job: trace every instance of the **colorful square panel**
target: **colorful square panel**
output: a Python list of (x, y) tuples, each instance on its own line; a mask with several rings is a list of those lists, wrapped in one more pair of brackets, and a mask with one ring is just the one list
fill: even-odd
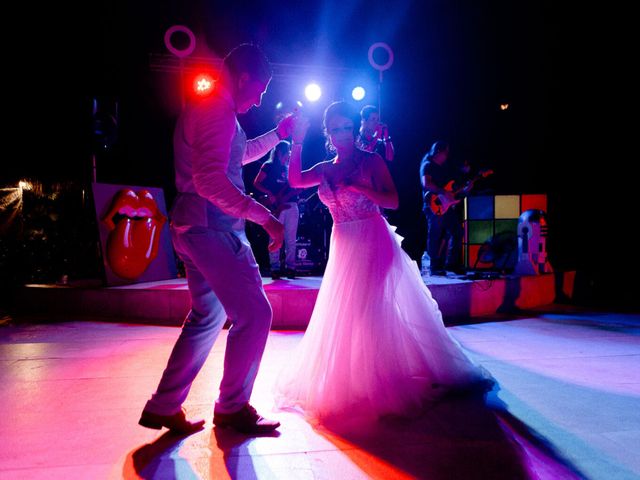
[(534, 209), (541, 210), (547, 212), (547, 194), (523, 194), (521, 197), (521, 213), (527, 210)]
[(493, 220), (470, 220), (466, 222), (466, 238), (468, 243), (473, 244), (480, 244), (490, 240), (493, 235)]
[(520, 214), (520, 195), (495, 195), (495, 219), (517, 219)]
[(475, 265), (480, 245), (467, 245), (465, 249), (465, 266), (468, 268), (473, 268)]
[(465, 198), (465, 219), (474, 220), (492, 219), (494, 215), (494, 196), (473, 196)]
[(468, 245), (466, 249), (466, 255), (465, 259), (467, 268), (477, 268), (475, 269), (489, 268), (493, 266), (493, 262), (484, 262), (478, 258), (481, 250), (482, 249), (487, 248), (483, 245)]
[(517, 235), (517, 228), (519, 221), (518, 219), (501, 219), (495, 221), (495, 225), (494, 227), (495, 231), (495, 235), (498, 235), (502, 233), (512, 233)]

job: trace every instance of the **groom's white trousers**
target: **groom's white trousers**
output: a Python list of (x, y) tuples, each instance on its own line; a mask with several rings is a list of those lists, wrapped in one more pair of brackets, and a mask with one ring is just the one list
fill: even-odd
[(215, 410), (224, 413), (236, 412), (249, 401), (272, 321), (272, 310), (264, 291), (259, 269), (244, 231), (218, 231), (199, 226), (178, 230), (172, 228), (171, 233), (174, 248), (184, 263), (192, 306), (187, 316), (156, 391), (146, 405), (145, 410), (162, 415), (170, 415), (179, 411), (188, 394), (193, 381), (205, 362), (227, 318), (232, 324), (228, 332), (222, 380)]

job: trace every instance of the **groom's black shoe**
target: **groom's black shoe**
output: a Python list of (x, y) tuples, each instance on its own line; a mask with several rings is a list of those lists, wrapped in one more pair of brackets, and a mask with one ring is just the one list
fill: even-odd
[(242, 433), (249, 434), (265, 434), (273, 431), (280, 426), (280, 422), (264, 418), (257, 413), (254, 407), (247, 403), (243, 408), (236, 412), (232, 413), (226, 413), (214, 412), (213, 423), (216, 427), (225, 428), (230, 427)]
[(171, 415), (161, 415), (153, 413), (147, 411), (143, 411), (138, 423), (142, 426), (149, 428), (158, 430), (164, 427), (174, 432), (181, 433), (192, 433), (203, 429), (205, 422), (204, 420), (188, 421), (183, 408), (178, 413)]
[(271, 277), (273, 280), (280, 279), (281, 277), (281, 272), (276, 270), (272, 270), (271, 273)]

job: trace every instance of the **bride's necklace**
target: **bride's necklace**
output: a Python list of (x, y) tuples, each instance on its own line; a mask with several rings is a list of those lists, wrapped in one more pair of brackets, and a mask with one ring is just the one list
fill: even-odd
[(342, 158), (338, 157), (338, 162), (335, 163), (340, 166), (340, 172), (347, 172), (343, 176), (343, 178), (347, 178), (351, 176), (360, 166), (360, 162), (356, 151), (354, 151), (352, 156), (347, 158)]
[(339, 155), (334, 159), (332, 173), (327, 172), (325, 177), (331, 190), (335, 192), (338, 184), (352, 176), (360, 167), (361, 163), (359, 155), (357, 150), (354, 150), (353, 155), (348, 157), (340, 157)]

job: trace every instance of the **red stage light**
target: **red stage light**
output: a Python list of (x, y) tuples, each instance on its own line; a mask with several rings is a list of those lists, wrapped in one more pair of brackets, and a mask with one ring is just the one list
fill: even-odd
[(215, 80), (213, 76), (207, 73), (200, 73), (195, 76), (192, 84), (195, 95), (201, 97), (209, 95), (213, 90), (215, 86)]

